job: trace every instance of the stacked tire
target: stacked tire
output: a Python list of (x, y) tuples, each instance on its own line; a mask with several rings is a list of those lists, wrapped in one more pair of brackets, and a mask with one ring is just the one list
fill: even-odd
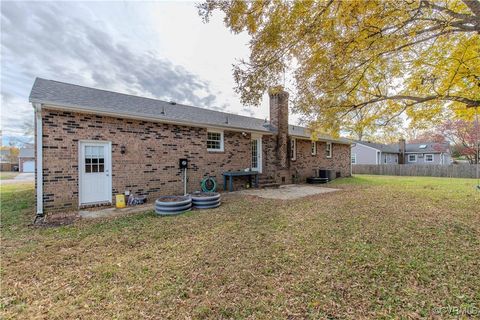
[(328, 178), (314, 177), (308, 177), (307, 179), (307, 183), (310, 184), (323, 184), (329, 182), (329, 180)]
[(191, 195), (192, 203), (193, 207), (199, 209), (207, 209), (216, 208), (220, 206), (221, 202), (221, 196), (219, 193), (213, 192), (195, 192)]
[(165, 196), (158, 198), (155, 202), (155, 211), (157, 215), (166, 216), (171, 215), (175, 215), (183, 213), (191, 210), (192, 204), (192, 197), (188, 196)]

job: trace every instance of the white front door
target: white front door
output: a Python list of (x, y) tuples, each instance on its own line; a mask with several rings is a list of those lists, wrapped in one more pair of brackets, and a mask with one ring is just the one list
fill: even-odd
[(253, 171), (257, 171), (262, 174), (262, 137), (260, 136), (256, 136), (252, 135), (251, 144), (251, 157), (252, 155), (251, 163), (251, 167)]
[(112, 189), (111, 166), (111, 142), (98, 142), (80, 142), (79, 155), (79, 190), (80, 204), (108, 203), (112, 201)]

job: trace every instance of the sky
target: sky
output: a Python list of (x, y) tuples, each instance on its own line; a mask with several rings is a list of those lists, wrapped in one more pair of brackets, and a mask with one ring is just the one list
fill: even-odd
[(4, 138), (4, 143), (13, 137), (20, 141), (32, 139), (25, 135), (25, 123), (33, 123), (33, 108), (27, 99), (35, 78), (39, 77), (103, 89), (149, 97), (260, 118), (268, 117), (268, 98), (264, 97), (262, 104), (258, 107), (245, 107), (241, 105), (239, 97), (233, 90), (235, 85), (232, 74), (232, 64), (242, 58), (247, 59), (249, 54), (247, 34), (233, 35), (223, 24), (223, 15), (219, 12), (215, 13), (209, 23), (205, 24), (199, 16), (194, 2), (11, 2), (1, 1), (1, 118), (0, 125)]

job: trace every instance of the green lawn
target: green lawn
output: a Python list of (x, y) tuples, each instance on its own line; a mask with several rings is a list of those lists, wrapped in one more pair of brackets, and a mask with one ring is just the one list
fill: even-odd
[(0, 180), (4, 180), (11, 179), (15, 178), (19, 173), (17, 172), (13, 172), (5, 171), (7, 172), (2, 171), (1, 173), (0, 171)]
[(331, 186), (342, 188), (339, 192), (319, 195), (292, 201), (268, 200), (251, 197), (228, 197), (220, 208), (207, 211), (196, 211), (176, 217), (160, 218), (150, 212), (118, 218), (76, 223), (67, 227), (29, 227), (33, 217), (33, 191), (29, 185), (2, 185), (1, 196), (2, 225), (1, 268), (2, 318), (50, 318), (54, 319), (81, 318), (131, 319), (136, 318), (174, 319), (181, 318), (327, 318), (331, 319), (453, 317), (457, 307), (466, 312), (480, 314), (480, 192), (475, 191), (475, 180), (441, 178), (357, 176), (335, 181)]

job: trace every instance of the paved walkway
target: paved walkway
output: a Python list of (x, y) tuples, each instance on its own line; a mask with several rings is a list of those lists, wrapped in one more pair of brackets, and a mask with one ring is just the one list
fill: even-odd
[(297, 199), (308, 196), (325, 193), (335, 192), (341, 189), (337, 189), (317, 186), (315, 185), (283, 185), (276, 189), (255, 189), (241, 190), (234, 193), (241, 194), (257, 196), (263, 198), (273, 199), (288, 200)]
[(21, 173), (16, 176), (15, 177), (14, 179), (0, 180), (0, 184), (11, 184), (30, 183), (34, 183), (35, 179), (35, 177), (34, 173)]
[(81, 210), (78, 212), (80, 217), (84, 219), (88, 219), (101, 218), (119, 216), (138, 212), (142, 212), (155, 209), (153, 204), (144, 204), (146, 205), (130, 206), (124, 208), (118, 209), (114, 207), (102, 208), (93, 208), (89, 210)]

